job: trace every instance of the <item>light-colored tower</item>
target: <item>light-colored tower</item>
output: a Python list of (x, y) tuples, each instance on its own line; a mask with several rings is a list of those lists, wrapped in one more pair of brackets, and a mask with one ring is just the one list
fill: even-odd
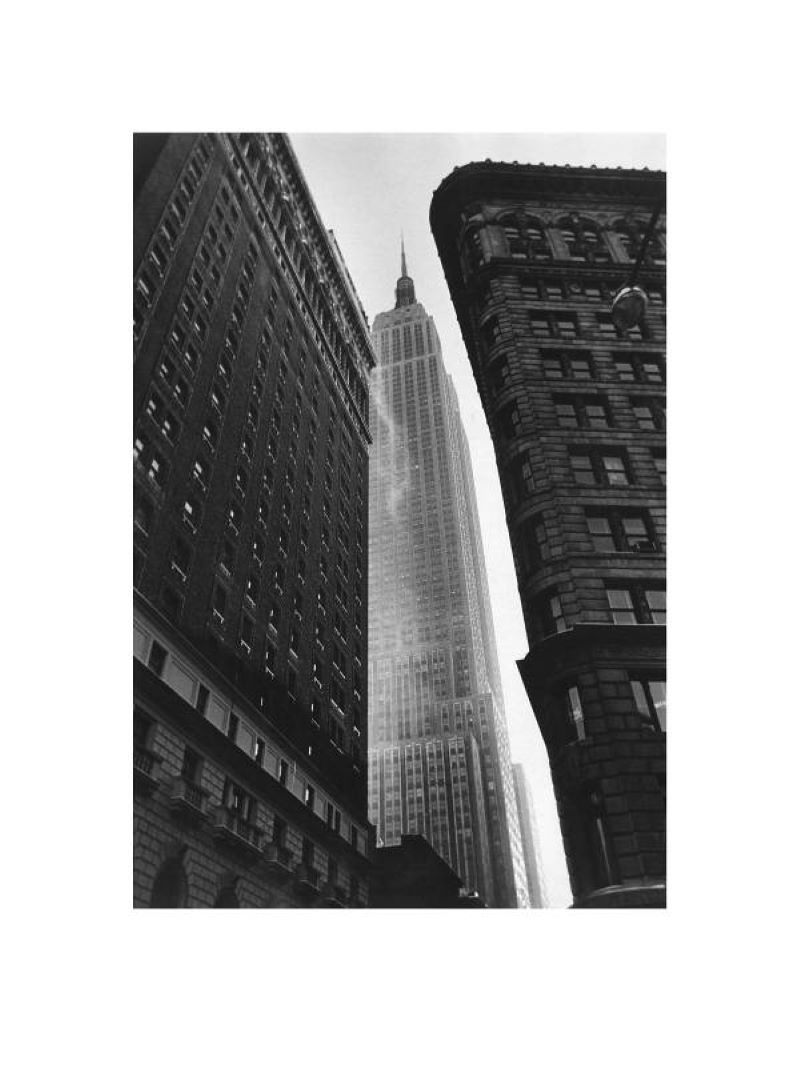
[(519, 823), (527, 877), (528, 894), (531, 906), (539, 908), (548, 906), (541, 873), (543, 868), (538, 843), (538, 831), (535, 812), (531, 804), (524, 767), (516, 762), (513, 766), (514, 783), (519, 816)]
[(467, 888), (478, 890), (490, 906), (528, 906), (528, 898), (490, 604), (469, 452), (452, 381), (445, 370), (435, 324), (417, 299), (401, 244), (401, 270), (394, 309), (377, 315), (372, 332), (378, 363), (371, 384), (370, 423), (373, 439), (370, 461), (369, 604), (369, 810), (380, 845), (398, 844), (402, 833), (423, 834), (460, 875)]

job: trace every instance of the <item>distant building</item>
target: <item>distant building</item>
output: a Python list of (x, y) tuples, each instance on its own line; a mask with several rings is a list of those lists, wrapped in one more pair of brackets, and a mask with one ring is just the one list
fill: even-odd
[(436, 189), (431, 206), (431, 224), (494, 443), (530, 649), (519, 667), (549, 752), (575, 906), (663, 906), (665, 902), (666, 713), (665, 690), (665, 478), (665, 219), (662, 215), (638, 276), (651, 301), (642, 326), (623, 333), (611, 317), (611, 296), (627, 280), (649, 221), (666, 190), (663, 172), (483, 163), (458, 168)]
[(368, 376), (374, 361), (366, 319), (285, 135), (144, 135), (134, 139), (134, 902), (136, 906), (292, 906), (366, 904), (370, 868), (366, 760)]
[(370, 888), (370, 906), (374, 908), (437, 908), (486, 907), (477, 892), (465, 890), (459, 877), (421, 835), (402, 835), (400, 843), (375, 850), (375, 871)]
[(464, 882), (490, 906), (526, 906), (527, 895), (493, 627), (469, 453), (453, 386), (444, 366), (434, 322), (416, 298), (403, 253), (394, 309), (377, 315), (372, 333), (378, 361), (370, 393), (370, 422), (374, 440), (370, 460), (369, 812), (381, 847), (397, 846), (404, 835), (423, 835)]
[(534, 815), (528, 790), (524, 766), (514, 763), (513, 768), (515, 791), (519, 816), (520, 831), (527, 878), (528, 892), (531, 907), (540, 908), (547, 906), (542, 877), (542, 864)]

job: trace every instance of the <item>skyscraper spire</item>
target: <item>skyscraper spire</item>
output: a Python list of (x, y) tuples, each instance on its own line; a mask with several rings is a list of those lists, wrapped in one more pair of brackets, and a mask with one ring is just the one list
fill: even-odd
[(405, 242), (401, 231), (401, 275), (398, 280), (395, 292), (396, 294), (396, 301), (395, 308), (413, 305), (416, 301), (413, 280), (408, 276), (407, 270), (404, 243)]

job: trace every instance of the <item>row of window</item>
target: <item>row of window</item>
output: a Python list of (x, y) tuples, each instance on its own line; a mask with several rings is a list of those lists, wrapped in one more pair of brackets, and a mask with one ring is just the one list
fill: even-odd
[[(541, 278), (537, 279), (527, 279), (522, 282), (520, 289), (521, 296), (525, 299), (540, 301), (558, 301), (572, 298), (594, 302), (610, 303), (619, 287), (600, 280), (584, 283), (575, 279), (551, 278)], [(648, 286), (646, 290), (650, 303), (660, 307), (665, 305), (665, 291), (663, 287)], [(485, 299), (491, 299), (491, 291), (485, 293)]]
[[(613, 418), (606, 400), (596, 394), (582, 395), (553, 395), (558, 426), (562, 428), (597, 429), (605, 429), (614, 428), (616, 424)], [(660, 396), (652, 397), (637, 396), (630, 397), (631, 409), (641, 430), (663, 430), (666, 426), (666, 412), (664, 399)]]
[[(587, 527), (595, 553), (625, 553), (652, 554), (661, 551), (650, 514), (645, 510), (615, 508), (611, 509), (586, 508), (585, 512)], [(542, 515), (534, 515), (523, 522), (515, 539), (522, 566), (526, 574), (532, 574), (544, 563), (553, 558), (553, 549), (548, 538), (545, 520)]]
[[(544, 377), (549, 380), (564, 380), (587, 381), (607, 377), (627, 383), (666, 385), (665, 361), (661, 355), (648, 353), (612, 353), (613, 363), (613, 376), (599, 371), (591, 352), (572, 349), (564, 350), (548, 348), (541, 351), (541, 365)], [(490, 361), (486, 370), (487, 381), (492, 392), (496, 393), (511, 383), (511, 370), (507, 356), (503, 354)]]
[[(606, 584), (605, 592), (611, 621), (615, 625), (666, 625), (666, 592), (663, 587), (638, 583), (615, 582)], [(537, 598), (536, 609), (543, 636), (566, 631), (570, 626), (564, 612), (560, 594), (548, 591)]]
[[(222, 716), (216, 704), (212, 715), (212, 694), (204, 684), (198, 683), (193, 696), (194, 705), (200, 714), (212, 721), (232, 741), (249, 754), (258, 765), (265, 769), (266, 741), (257, 734), (232, 711)], [(166, 648), (154, 639), (150, 645), (146, 661), (148, 667), (154, 674), (170, 683), (166, 670), (169, 653)], [(323, 809), (329, 826), (339, 832), (341, 828), (341, 812), (329, 801), (325, 801)], [(276, 771), (280, 784), (289, 787), (290, 762), (282, 757), (278, 757)], [(319, 814), (315, 805), (316, 789), (310, 781), (306, 781), (302, 791), (305, 803)], [(354, 823), (351, 827), (351, 843), (358, 848), (363, 844), (357, 828)], [(312, 710), (312, 720), (317, 716), (316, 726), (321, 722), (319, 703)], [(356, 752), (353, 759), (360, 758), (360, 752)], [(188, 693), (182, 692), (183, 697), (188, 700)]]
[(138, 344), (143, 336), (147, 323), (171, 264), (174, 252), (185, 229), (190, 208), (198, 193), (211, 157), (210, 147), (206, 137), (200, 137), (177, 182), (172, 196), (166, 206), (134, 279), (133, 320), (134, 345)]
[[(666, 683), (663, 678), (641, 676), (629, 679), (634, 706), (643, 726), (655, 732), (666, 732)], [(586, 740), (586, 728), (579, 687), (575, 685), (571, 685), (566, 688), (563, 699), (569, 722), (572, 726), (578, 740)]]
[[(258, 825), (258, 803), (255, 797), (235, 780), (227, 776), (222, 787), (221, 806), (234, 816), (243, 830), (256, 830)], [(180, 778), (190, 787), (199, 791), (200, 796), (204, 795), (202, 788), (204, 758), (187, 744), (184, 749)], [(155, 722), (139, 708), (134, 707), (133, 741), (135, 750), (148, 752), (152, 750)], [(288, 854), (288, 825), (284, 819), (275, 814), (272, 819), (271, 842)], [(312, 840), (304, 835), (301, 846), (301, 862), (311, 871), (315, 870), (316, 850)], [(325, 822), (329, 829), (340, 835), (342, 822), (341, 813), (330, 801), (325, 804)], [(337, 858), (329, 854), (327, 861), (327, 879), (335, 887), (340, 879)], [(304, 803), (313, 810), (315, 795), (313, 786), (305, 785)], [(282, 759), (280, 771), (281, 783), (286, 785), (289, 765)], [(351, 896), (358, 896), (360, 889), (358, 879), (351, 877)], [(358, 849), (358, 831), (354, 824), (351, 828), (351, 845)]]
[[(515, 260), (529, 260), (539, 263), (565, 259), (572, 262), (593, 264), (630, 263), (636, 260), (644, 240), (647, 224), (632, 218), (619, 219), (609, 227), (604, 228), (588, 217), (575, 215), (565, 216), (551, 226), (545, 226), (540, 219), (515, 213), (496, 220), (496, 224), (504, 238), (503, 253)], [(474, 269), (486, 261), (480, 228), (473, 226), (465, 234), (464, 250), (469, 262)], [(665, 242), (663, 231), (654, 233), (645, 250), (642, 262), (648, 267), (665, 265)]]
[[(354, 347), (351, 329), (345, 321), (346, 316), (328, 282), (325, 271), (301, 213), (277, 165), (269, 139), (255, 139), (252, 135), (244, 134), (236, 138), (255, 187), (260, 191), (272, 220), (273, 229), (277, 232), (300, 282), (300, 288), (293, 288), (303, 318), (307, 319), (310, 307), (326, 338), (339, 372), (346, 382), (356, 407), (363, 417), (367, 417), (367, 389), (351, 356)], [(234, 166), (245, 193), (251, 188), (248, 178), (234, 159)], [(321, 337), (317, 331), (320, 354), (326, 363), (330, 362)], [(265, 233), (267, 221), (261, 208), (256, 205), (256, 212)], [(338, 376), (331, 365), (332, 374), (339, 388)], [(278, 255), (279, 263), (285, 269), (284, 256)]]

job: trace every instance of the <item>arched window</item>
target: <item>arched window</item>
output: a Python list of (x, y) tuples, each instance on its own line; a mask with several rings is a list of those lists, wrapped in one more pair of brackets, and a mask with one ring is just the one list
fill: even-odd
[(186, 877), (180, 858), (172, 857), (163, 863), (156, 877), (153, 887), (150, 903), (150, 908), (181, 908), (187, 906), (188, 888)]
[(511, 258), (518, 259), (527, 259), (528, 255), (528, 248), (527, 241), (523, 238), (516, 215), (507, 215), (497, 221), (502, 226), (507, 248), (507, 253)]
[(598, 263), (611, 262), (611, 256), (601, 229), (594, 221), (582, 216), (573, 215), (564, 217), (557, 223), (563, 241), (567, 248), (570, 259), (580, 262)]
[[(615, 221), (613, 228), (616, 238), (617, 245), (623, 249), (631, 263), (635, 262), (643, 239), (648, 227), (648, 220), (628, 216)], [(642, 266), (664, 265), (665, 261), (664, 243), (665, 237), (662, 227), (658, 227), (649, 241), (643, 260)]]
[(527, 217), (525, 223), (528, 257), (539, 262), (552, 261), (552, 254), (549, 244), (540, 220), (532, 217)]
[(484, 260), (481, 238), (480, 229), (476, 227), (467, 231), (464, 238), (463, 248), (467, 264), (470, 270), (475, 270), (483, 264)]

